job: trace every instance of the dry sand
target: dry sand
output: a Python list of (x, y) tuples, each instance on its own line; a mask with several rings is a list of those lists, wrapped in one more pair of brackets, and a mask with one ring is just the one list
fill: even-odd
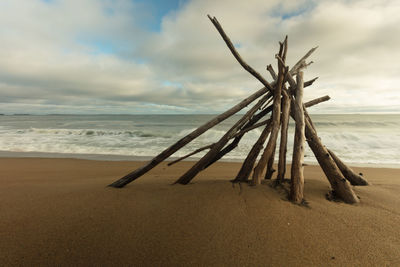
[(114, 162), (67, 159), (16, 159), (1, 158), (0, 163), (0, 266), (112, 266), (128, 265), (143, 266), (307, 266), (400, 266), (400, 169), (386, 169), (356, 168), (374, 185), (354, 188), (361, 199), (361, 204), (353, 205), (327, 201), (324, 196), (329, 187), (319, 167), (309, 165), (305, 169), (306, 184), (305, 195), (310, 208), (294, 205), (287, 201), (283, 192), (266, 185), (255, 187), (233, 185), (227, 181), (234, 177), (240, 167), (239, 163), (217, 163), (199, 175), (191, 185), (169, 185), (193, 163), (186, 161), (168, 168), (163, 164), (123, 189), (105, 188), (106, 185), (142, 164), (138, 162)]

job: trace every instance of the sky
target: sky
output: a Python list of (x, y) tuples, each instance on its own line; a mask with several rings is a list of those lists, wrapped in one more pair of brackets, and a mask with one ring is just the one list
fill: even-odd
[(336, 1), (318, 0), (252, 0), (246, 1), (202, 0), (0, 0), (0, 113), (65, 114), (162, 114), (220, 113), (264, 86), (237, 63), (207, 16), (209, 14), (217, 18), (245, 61), (265, 77), (269, 81), (273, 81), (265, 69), (268, 64), (277, 65), (275, 57), (281, 41), (288, 35), (288, 48), (287, 65), (292, 65), (312, 47), (319, 46), (310, 58), (314, 63), (304, 70), (305, 80), (319, 77), (314, 85), (305, 89), (305, 101), (328, 94), (332, 100), (309, 109), (313, 113), (400, 113), (400, 0), (340, 0)]

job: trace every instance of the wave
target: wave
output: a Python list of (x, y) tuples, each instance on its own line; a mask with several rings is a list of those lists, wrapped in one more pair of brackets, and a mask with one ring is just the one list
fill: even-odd
[(27, 134), (32, 134), (51, 135), (84, 136), (116, 136), (137, 137), (154, 137), (169, 138), (172, 136), (165, 133), (143, 131), (139, 130), (127, 131), (129, 130), (105, 130), (83, 129), (49, 129), (29, 128), (31, 129), (17, 130), (16, 133), (22, 135)]

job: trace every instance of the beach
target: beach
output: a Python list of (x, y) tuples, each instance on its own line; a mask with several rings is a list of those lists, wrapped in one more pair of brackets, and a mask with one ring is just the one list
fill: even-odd
[(105, 187), (118, 178), (141, 166), (144, 162), (124, 161), (101, 161), (77, 159), (31, 158), (0, 158), (0, 266), (220, 266), (400, 266), (400, 169), (359, 167), (352, 168), (361, 173), (373, 185), (353, 188), (362, 202), (352, 205), (326, 200), (325, 195), (329, 190), (329, 184), (320, 168), (316, 166), (305, 166), (305, 196), (308, 206), (295, 205), (287, 201), (284, 191), (265, 184), (255, 187), (229, 183), (230, 179), (234, 178), (241, 165), (235, 162), (219, 162), (202, 172), (188, 185), (170, 185), (195, 162), (181, 162), (170, 167), (164, 163), (122, 189)]

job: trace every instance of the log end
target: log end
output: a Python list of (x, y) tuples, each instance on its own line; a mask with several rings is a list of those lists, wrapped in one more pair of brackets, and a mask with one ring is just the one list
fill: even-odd
[(107, 187), (119, 188), (123, 188), (126, 184), (124, 181), (118, 180), (108, 185)]

